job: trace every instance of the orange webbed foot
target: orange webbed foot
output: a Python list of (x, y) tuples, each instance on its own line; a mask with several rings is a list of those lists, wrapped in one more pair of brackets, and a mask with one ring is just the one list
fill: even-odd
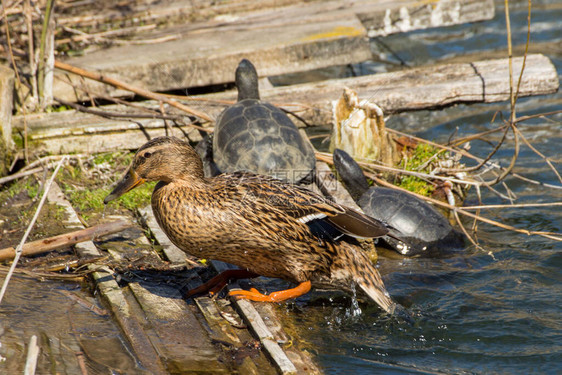
[(252, 301), (263, 302), (279, 302), (298, 297), (305, 294), (309, 292), (311, 288), (311, 281), (305, 281), (294, 288), (280, 291), (274, 292), (268, 295), (265, 295), (261, 293), (254, 288), (252, 288), (248, 291), (244, 290), (239, 290), (231, 291), (227, 294), (236, 298), (237, 299), (247, 299)]
[(235, 279), (252, 278), (260, 276), (248, 270), (238, 269), (233, 270), (227, 270), (219, 274), (203, 284), (196, 288), (190, 290), (185, 293), (184, 297), (188, 298), (198, 294), (209, 293), (210, 295), (214, 295), (224, 288), (230, 280)]

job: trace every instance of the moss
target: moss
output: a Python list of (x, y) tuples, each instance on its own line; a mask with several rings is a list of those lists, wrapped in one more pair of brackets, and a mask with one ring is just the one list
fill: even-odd
[[(407, 159), (403, 158), (400, 163), (400, 167), (406, 170), (424, 173), (430, 173), (432, 168), (430, 163), (422, 169), (419, 168), (422, 166), (440, 150), (435, 147), (424, 143), (419, 143)], [(427, 196), (431, 195), (431, 194), (434, 189), (433, 185), (422, 179), (414, 176), (404, 175), (400, 177), (400, 179), (397, 185), (408, 190), (414, 192)], [(447, 156), (446, 154), (442, 154), (443, 156)]]

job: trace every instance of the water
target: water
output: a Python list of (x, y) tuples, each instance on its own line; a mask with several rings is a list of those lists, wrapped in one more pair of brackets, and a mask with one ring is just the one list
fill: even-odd
[[(361, 305), (362, 315), (349, 317), (354, 308), (350, 299), (331, 300), (317, 292), (307, 300), (288, 306), (285, 313), (295, 319), (301, 328), (302, 347), (315, 353), (318, 361), (327, 374), (417, 373), (536, 374), (556, 374), (562, 372), (562, 338), (561, 289), (562, 243), (535, 236), (521, 235), (485, 224), (479, 224), (478, 238), (485, 251), (471, 247), (451, 257), (438, 259), (398, 259), (380, 258), (380, 269), (391, 295), (415, 314), (414, 326), (398, 322), (386, 316), (375, 306)], [(390, 36), (382, 40), (411, 66), (454, 58), (462, 61), (462, 55), (477, 53), (482, 60), (506, 45), (505, 20), (502, 3), (497, 3), (497, 14), (494, 20), (476, 24)], [(424, 111), (393, 116), (386, 126), (444, 143), (454, 131), (461, 137), (497, 127), (500, 123), (490, 124), (495, 111), (500, 110), (508, 118), (510, 109), (506, 103), (485, 105), (458, 106), (441, 111)], [(560, 24), (562, 6), (560, 2), (533, 2), (533, 23), (531, 41), (541, 44), (562, 76), (562, 58)], [(487, 210), (485, 216), (519, 228), (562, 232), (561, 207), (538, 208)], [(519, 128), (532, 144), (555, 162), (561, 173), (562, 113), (545, 119), (536, 119), (520, 124)], [(517, 203), (562, 202), (562, 191), (529, 184), (509, 177), (506, 182), (518, 197)], [(544, 183), (562, 185), (541, 159), (523, 145), (515, 168), (517, 172)], [(562, 109), (562, 93), (549, 96), (526, 98), (519, 101), (517, 114), (521, 116)], [(512, 4), (513, 45), (524, 44), (526, 37), (526, 1)], [(513, 151), (513, 143), (511, 138), (495, 158), (507, 167)], [(482, 157), (491, 150), (491, 145), (473, 140), (471, 152)], [(363, 63), (356, 69), (365, 73), (386, 70), (390, 66)], [(489, 191), (483, 190), (484, 203), (507, 203)], [(477, 198), (473, 189), (465, 204), (477, 204)], [(496, 133), (488, 138), (495, 142), (502, 137)]]

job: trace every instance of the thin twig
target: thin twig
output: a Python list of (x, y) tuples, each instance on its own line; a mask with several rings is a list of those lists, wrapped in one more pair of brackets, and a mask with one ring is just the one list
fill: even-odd
[(9, 271), (4, 280), (2, 287), (0, 291), (0, 305), (6, 291), (8, 284), (20, 258), (22, 253), (22, 249), (35, 223), (44, 204), (52, 184), (59, 170), (63, 164), (66, 160), (66, 158), (62, 158), (59, 162), (52, 175), (45, 186), (44, 192), (36, 210), (35, 214), (32, 219), (22, 239), (16, 249), (16, 255), (13, 261)]
[(473, 210), (488, 209), (511, 208), (530, 208), (545, 207), (562, 206), (562, 202), (550, 202), (548, 203), (539, 203), (517, 204), (497, 204), (470, 206), (463, 206), (462, 209), (465, 210)]
[(68, 154), (64, 155), (51, 155), (43, 157), (27, 165), (18, 172), (24, 172), (29, 170), (37, 166), (37, 165), (41, 165), (45, 167), (49, 167), (53, 163), (51, 162), (57, 161), (65, 157), (69, 159), (78, 159), (87, 157), (89, 155), (83, 154)]
[(533, 146), (532, 145), (521, 132), (518, 128), (514, 128), (517, 133), (521, 138), (526, 145), (536, 154), (543, 159), (558, 178), (561, 183), (562, 183), (562, 177), (552, 163), (552, 161), (547, 157), (540, 152)]
[[(118, 88), (132, 92), (140, 96), (151, 99), (164, 102), (187, 113), (200, 118), (208, 122), (214, 122), (214, 120), (207, 115), (203, 113), (193, 109), (163, 95), (151, 91), (136, 87), (113, 78), (104, 76), (103, 74), (85, 70), (56, 60), (55, 63), (55, 67), (62, 70), (100, 82), (111, 85)], [(190, 125), (204, 131), (209, 131), (209, 129), (192, 125)]]
[(53, 99), (63, 105), (70, 107), (76, 110), (81, 112), (95, 115), (106, 118), (112, 118), (129, 119), (133, 118), (138, 119), (153, 119), (172, 120), (176, 120), (181, 119), (182, 116), (176, 115), (164, 115), (156, 113), (148, 114), (137, 114), (133, 113), (129, 114), (126, 113), (112, 112), (89, 108), (76, 103), (66, 101), (62, 99), (56, 97)]
[[(451, 177), (447, 177), (412, 171), (380, 165), (366, 162), (356, 161), (359, 165), (368, 167), (377, 170), (388, 172), (413, 176), (424, 179), (435, 179), (454, 182), (458, 184), (471, 185), (484, 185), (483, 182), (463, 180)], [(331, 163), (331, 155), (326, 153), (316, 152), (316, 158), (322, 161)]]

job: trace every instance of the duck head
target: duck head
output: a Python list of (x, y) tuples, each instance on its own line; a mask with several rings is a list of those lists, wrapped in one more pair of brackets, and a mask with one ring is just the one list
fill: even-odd
[(176, 180), (200, 180), (204, 179), (202, 162), (193, 148), (186, 142), (174, 137), (159, 137), (151, 140), (138, 149), (126, 174), (118, 183), (111, 193), (104, 200), (104, 205), (148, 181), (155, 181), (170, 182)]

